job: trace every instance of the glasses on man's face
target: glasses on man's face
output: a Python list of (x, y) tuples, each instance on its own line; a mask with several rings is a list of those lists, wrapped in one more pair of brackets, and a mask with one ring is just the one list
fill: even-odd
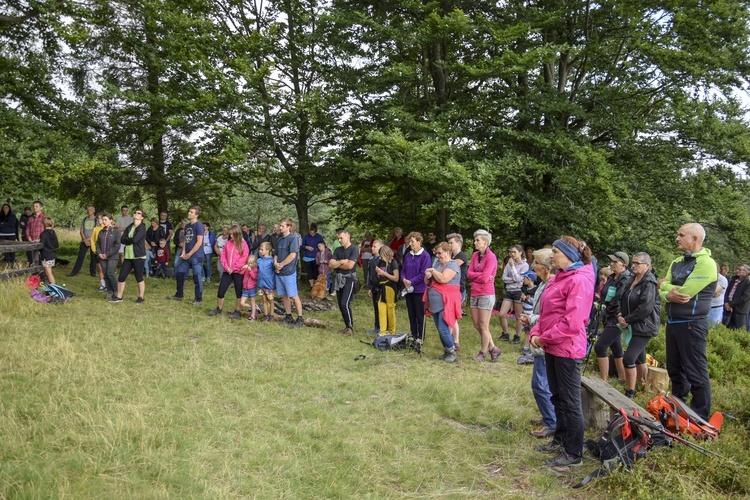
[(646, 263), (644, 262), (637, 262), (633, 261), (632, 264), (633, 266), (640, 265), (646, 265)]

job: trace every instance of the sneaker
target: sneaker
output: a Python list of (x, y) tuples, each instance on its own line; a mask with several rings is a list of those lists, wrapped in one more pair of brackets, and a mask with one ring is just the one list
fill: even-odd
[(511, 342), (513, 344), (520, 344), (520, 336), (515, 334)]
[(370, 336), (379, 336), (380, 334), (380, 329), (374, 328), (372, 329), (367, 331), (366, 334)]
[(106, 286), (101, 285), (98, 289), (98, 292), (107, 292), (107, 290)]
[(248, 316), (247, 319), (247, 321), (252, 322), (256, 320), (255, 316)]
[(546, 466), (553, 467), (574, 467), (582, 465), (582, 457), (580, 456), (571, 455), (564, 451), (561, 451), (556, 457), (549, 459), (544, 462)]
[(210, 316), (214, 316), (219, 315), (222, 313), (222, 309), (218, 307), (214, 308), (216, 309), (211, 310), (208, 314)]
[(285, 324), (290, 324), (290, 325), (294, 323), (294, 320), (291, 314), (285, 314), (284, 318), (282, 322)]
[(457, 357), (455, 351), (455, 347), (454, 349), (446, 350), (444, 355), (442, 360), (448, 363), (453, 363), (457, 361)]
[(144, 299), (143, 297), (138, 297), (135, 302), (136, 306), (137, 305), (143, 304), (145, 300)]
[(293, 327), (297, 328), (304, 327), (304, 319), (302, 316), (298, 316), (294, 322), (292, 324)]
[(507, 333), (502, 333), (500, 337), (500, 341), (504, 341), (509, 342), (510, 340), (509, 334)]
[(555, 433), (555, 429), (542, 425), (541, 427), (531, 432), (532, 436), (538, 439), (551, 437)]
[(554, 439), (545, 444), (535, 446), (535, 450), (541, 452), (564, 452), (561, 442)]
[(264, 321), (267, 322), (274, 322), (275, 320), (273, 316), (271, 315), (267, 315), (264, 317)]
[(183, 300), (183, 298), (182, 296), (178, 296), (174, 295), (175, 296), (168, 296), (167, 298), (168, 300), (181, 301)]
[(202, 300), (196, 299), (189, 303), (194, 306), (198, 306), (202, 305)]
[(636, 391), (634, 390), (627, 389), (624, 393), (625, 397), (626, 397), (631, 400), (635, 398)]
[(490, 351), (490, 362), (495, 363), (497, 362), (499, 357), (502, 353), (501, 349), (495, 346)]
[(350, 337), (353, 336), (353, 329), (349, 327), (347, 327), (340, 331), (340, 334), (344, 336)]
[(123, 299), (119, 297), (115, 296), (113, 298), (109, 300), (109, 302), (114, 303), (122, 303), (123, 301)]
[(521, 365), (528, 364), (532, 364), (534, 363), (534, 359), (533, 355), (529, 353), (530, 354), (524, 354), (518, 359), (517, 364)]
[(235, 309), (233, 313), (230, 315), (230, 319), (235, 320), (239, 319), (241, 314), (239, 310)]
[(531, 348), (529, 345), (525, 345), (521, 350), (521, 353), (525, 355), (527, 354), (531, 354)]
[(486, 353), (482, 351), (478, 351), (480, 352), (473, 358), (475, 361), (482, 362), (486, 361)]

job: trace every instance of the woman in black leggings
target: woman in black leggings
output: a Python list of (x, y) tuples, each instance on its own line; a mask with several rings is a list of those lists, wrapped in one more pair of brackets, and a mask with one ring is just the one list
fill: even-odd
[(646, 354), (645, 349), (650, 339), (658, 335), (660, 323), (660, 314), (661, 302), (658, 290), (657, 280), (651, 269), (651, 259), (647, 253), (640, 252), (633, 255), (632, 264), (633, 275), (625, 282), (620, 302), (620, 311), (618, 315), (619, 327), (623, 330), (629, 329), (633, 332), (623, 359), (626, 378), (626, 388), (625, 395), (632, 399), (635, 395), (635, 387), (637, 379), (644, 383), (646, 375)]
[(604, 328), (594, 347), (596, 354), (601, 377), (606, 382), (609, 374), (609, 358), (606, 350), (611, 349), (617, 371), (618, 378), (622, 382), (626, 381), (623, 363), (623, 350), (621, 340), (621, 331), (617, 320), (624, 283), (632, 275), (628, 269), (629, 263), (629, 257), (625, 252), (620, 251), (608, 256), (610, 260), (610, 267), (613, 272), (604, 285), (601, 292), (601, 299), (604, 303), (603, 322)]
[(124, 252), (124, 259), (120, 271), (117, 287), (117, 294), (109, 301), (115, 303), (122, 302), (126, 279), (133, 269), (138, 288), (138, 297), (135, 302), (138, 306), (144, 302), (145, 287), (144, 274), (146, 259), (146, 236), (147, 230), (143, 223), (144, 215), (142, 209), (136, 209), (133, 215), (134, 222), (126, 227), (121, 236), (120, 243), (125, 245)]
[[(233, 319), (239, 319), (240, 315), (240, 303), (242, 295), (244, 272), (242, 268), (247, 262), (250, 253), (248, 245), (243, 237), (241, 228), (238, 224), (233, 224), (230, 229), (230, 238), (224, 246), (220, 257), (220, 261), (224, 271), (221, 277), (217, 298), (217, 307), (208, 313), (211, 317), (222, 313), (225, 295), (230, 285), (233, 284), (237, 301), (236, 308), (230, 317)], [(254, 314), (253, 310), (250, 314)]]

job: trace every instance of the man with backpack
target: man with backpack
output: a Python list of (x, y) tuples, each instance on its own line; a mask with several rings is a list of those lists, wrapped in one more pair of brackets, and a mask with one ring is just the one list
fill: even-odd
[(682, 225), (678, 231), (676, 240), (678, 248), (683, 254), (672, 262), (665, 278), (660, 281), (660, 294), (667, 307), (666, 346), (667, 370), (671, 381), (673, 394), (683, 400), (687, 399), (688, 393), (692, 393), (691, 407), (698, 415), (707, 420), (710, 412), (711, 404), (711, 390), (708, 369), (707, 351), (708, 317), (717, 281), (717, 267), (709, 249), (702, 247), (706, 234), (703, 227), (696, 223)]

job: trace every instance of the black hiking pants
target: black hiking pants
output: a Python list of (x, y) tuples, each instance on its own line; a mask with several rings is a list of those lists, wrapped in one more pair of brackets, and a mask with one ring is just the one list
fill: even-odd
[(680, 323), (668, 323), (666, 327), (666, 345), (667, 371), (672, 383), (672, 393), (684, 401), (687, 399), (688, 394), (692, 393), (690, 408), (707, 421), (710, 415), (711, 403), (711, 389), (708, 371), (707, 350), (708, 318)]

